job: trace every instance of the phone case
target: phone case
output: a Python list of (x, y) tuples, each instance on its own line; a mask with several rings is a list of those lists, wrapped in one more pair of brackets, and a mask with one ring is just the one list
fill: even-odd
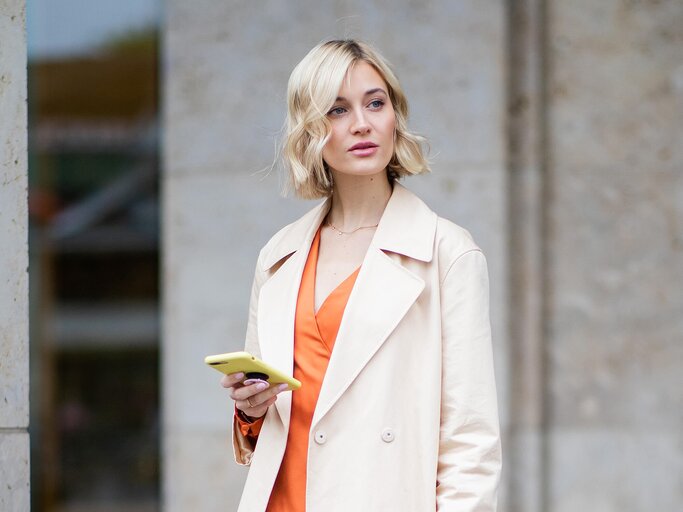
[(229, 353), (207, 356), (205, 359), (205, 363), (219, 371), (225, 374), (230, 374), (240, 372), (245, 373), (246, 379), (252, 378), (265, 380), (272, 385), (283, 383), (287, 383), (290, 390), (295, 390), (301, 388), (301, 382), (274, 368), (247, 352), (233, 352)]

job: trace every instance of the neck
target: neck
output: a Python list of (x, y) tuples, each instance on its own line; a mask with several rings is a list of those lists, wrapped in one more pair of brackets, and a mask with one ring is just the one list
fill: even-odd
[(334, 183), (331, 208), (328, 214), (328, 221), (342, 231), (352, 230), (362, 226), (372, 226), (378, 224), (381, 217), (392, 193), (392, 188), (385, 171), (370, 176), (351, 176), (333, 172)]

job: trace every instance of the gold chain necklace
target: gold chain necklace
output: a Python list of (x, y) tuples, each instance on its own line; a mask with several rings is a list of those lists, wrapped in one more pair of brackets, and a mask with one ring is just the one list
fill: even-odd
[(327, 223), (333, 230), (337, 232), (339, 236), (343, 235), (348, 235), (354, 233), (359, 230), (364, 229), (368, 229), (373, 228), (378, 226), (378, 224), (376, 224), (368, 226), (361, 226), (350, 231), (343, 231), (334, 226), (328, 219)]

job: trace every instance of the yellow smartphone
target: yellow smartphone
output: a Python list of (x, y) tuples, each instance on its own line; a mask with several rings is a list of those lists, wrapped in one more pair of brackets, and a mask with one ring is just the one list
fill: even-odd
[(204, 358), (206, 364), (225, 374), (231, 374), (240, 372), (244, 373), (247, 380), (251, 379), (255, 379), (267, 381), (270, 385), (276, 385), (282, 383), (287, 383), (290, 390), (295, 390), (301, 388), (301, 382), (272, 367), (256, 357), (247, 352), (232, 352), (230, 353), (211, 355)]

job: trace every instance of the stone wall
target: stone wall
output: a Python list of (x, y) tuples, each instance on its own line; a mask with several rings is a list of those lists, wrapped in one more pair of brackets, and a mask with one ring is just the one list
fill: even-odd
[(30, 507), (29, 490), (29, 435), (27, 431), (29, 418), (28, 385), (29, 364), (28, 355), (28, 273), (27, 164), (27, 141), (25, 4), (24, 0), (2, 0), (0, 4), (0, 145), (0, 261), (0, 510), (11, 512), (27, 511)]
[(622, 0), (555, 2), (548, 5), (547, 134), (547, 260), (546, 333), (547, 381), (544, 389), (547, 411), (547, 509), (565, 512), (578, 510), (615, 511), (677, 510), (682, 500), (683, 443), (683, 229), (683, 1)]
[(674, 1), (540, 1), (512, 2), (509, 17), (510, 65), (510, 239), (511, 415), (508, 465), (520, 469), (509, 481), (509, 510), (622, 511), (677, 510), (681, 500), (683, 409), (681, 366), (683, 359), (683, 149), (683, 3)]
[(470, 229), (489, 257), (496, 364), (504, 439), (505, 467), (500, 510), (531, 512), (589, 510), (593, 512), (671, 510), (681, 501), (681, 376), (683, 317), (683, 155), (680, 142), (683, 126), (683, 2), (674, 0), (541, 1), (437, 1), (231, 2), (170, 0), (167, 4), (163, 57), (164, 91), (164, 491), (166, 510), (234, 510), (246, 473), (232, 462), (228, 428), (232, 407), (218, 383), (220, 376), (202, 365), (205, 354), (239, 349), (243, 342), (249, 289), (257, 252), (273, 232), (311, 207), (314, 203), (280, 198), (278, 173), (268, 172), (284, 116), (286, 80), (292, 68), (315, 43), (333, 37), (359, 37), (376, 45), (392, 61), (411, 103), (411, 127), (432, 141), (433, 174), (405, 181), (439, 213)]

